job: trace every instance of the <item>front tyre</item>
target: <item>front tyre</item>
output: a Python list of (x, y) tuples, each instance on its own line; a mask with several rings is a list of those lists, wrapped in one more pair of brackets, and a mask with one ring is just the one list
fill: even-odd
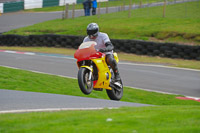
[(81, 67), (78, 72), (78, 83), (81, 90), (84, 94), (88, 95), (92, 92), (93, 88), (93, 83), (92, 79), (93, 78), (89, 79), (89, 75), (91, 71), (86, 68), (82, 67)]
[(118, 101), (122, 98), (123, 94), (123, 85), (121, 80), (120, 82), (122, 86), (121, 87), (115, 86), (115, 85), (111, 83), (112, 85), (111, 86), (112, 90), (106, 90), (107, 94), (111, 100), (117, 100)]

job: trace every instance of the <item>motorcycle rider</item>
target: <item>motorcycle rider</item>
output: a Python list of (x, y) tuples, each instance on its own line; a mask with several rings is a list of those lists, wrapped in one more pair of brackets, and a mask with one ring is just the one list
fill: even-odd
[(118, 82), (121, 80), (119, 73), (119, 70), (118, 69), (116, 60), (114, 58), (113, 51), (114, 47), (111, 42), (107, 34), (105, 33), (99, 32), (99, 26), (95, 23), (90, 23), (87, 27), (87, 35), (89, 35), (85, 37), (83, 41), (84, 42), (90, 41), (94, 41), (98, 44), (95, 47), (97, 50), (101, 52), (106, 54), (106, 63), (110, 66), (111, 66), (112, 69), (114, 73), (115, 77), (115, 82), (114, 84), (119, 86), (122, 85)]

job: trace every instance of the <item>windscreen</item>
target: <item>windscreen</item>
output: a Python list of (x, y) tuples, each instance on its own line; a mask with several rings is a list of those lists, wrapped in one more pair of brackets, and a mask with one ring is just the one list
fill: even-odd
[(92, 44), (97, 45), (96, 42), (92, 41), (90, 41), (82, 43), (79, 47), (79, 49), (83, 49), (91, 47)]

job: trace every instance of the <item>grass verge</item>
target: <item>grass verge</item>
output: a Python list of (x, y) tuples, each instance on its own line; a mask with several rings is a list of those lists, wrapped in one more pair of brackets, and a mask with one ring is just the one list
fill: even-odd
[(186, 3), (172, 5), (168, 5), (166, 9), (166, 17), (162, 18), (163, 7), (155, 7), (143, 8), (132, 10), (131, 14), (132, 14), (131, 18), (128, 18), (128, 11), (119, 12), (101, 15), (99, 19), (97, 16), (81, 17), (73, 19), (64, 20), (58, 19), (49, 21), (18, 29), (10, 31), (3, 34), (17, 34), (21, 35), (42, 34), (57, 34), (80, 35), (86, 35), (86, 27), (89, 23), (94, 22), (98, 23), (100, 27), (100, 31), (108, 33), (109, 37), (115, 39), (135, 39), (150, 40), (176, 42), (194, 44), (198, 45), (200, 41), (200, 16), (199, 18), (200, 8), (196, 5), (200, 4), (197, 2), (187, 2), (187, 18), (185, 15), (185, 9)]
[[(200, 61), (190, 60), (176, 59), (164, 58), (158, 57), (140, 56), (133, 54), (122, 53), (118, 53), (118, 54), (120, 61), (126, 61), (138, 63), (144, 63), (163, 64), (169, 66), (185, 68), (196, 69), (200, 69)], [(75, 49), (60, 48), (48, 47), (14, 47), (0, 46), (0, 49), (3, 50), (8, 50), (25, 51), (33, 52), (48, 53), (61, 54), (73, 56), (75, 52)]]
[(67, 132), (81, 132), (86, 133), (90, 132), (107, 133), (112, 133), (116, 132), (121, 133), (146, 133), (153, 133), (157, 132), (168, 133), (170, 132), (177, 133), (187, 132), (194, 133), (200, 132), (200, 106), (159, 106), (155, 107), (151, 107), (129, 108), (124, 108), (108, 110), (108, 109), (101, 110), (87, 111), (69, 111), (41, 113), (34, 113), (12, 114), (0, 114), (0, 132)]

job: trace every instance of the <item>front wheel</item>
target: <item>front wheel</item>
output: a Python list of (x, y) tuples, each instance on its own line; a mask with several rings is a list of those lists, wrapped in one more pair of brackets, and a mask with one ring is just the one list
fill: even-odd
[(113, 90), (106, 90), (107, 92), (107, 94), (111, 100), (117, 100), (118, 101), (122, 98), (123, 94), (123, 86), (122, 81), (120, 81), (121, 85), (121, 87), (115, 85), (111, 83), (110, 85), (112, 89)]
[(78, 80), (79, 86), (81, 90), (84, 94), (88, 95), (92, 92), (93, 88), (93, 82), (91, 77), (89, 80), (89, 75), (91, 71), (86, 68), (82, 67), (81, 67), (78, 72)]

